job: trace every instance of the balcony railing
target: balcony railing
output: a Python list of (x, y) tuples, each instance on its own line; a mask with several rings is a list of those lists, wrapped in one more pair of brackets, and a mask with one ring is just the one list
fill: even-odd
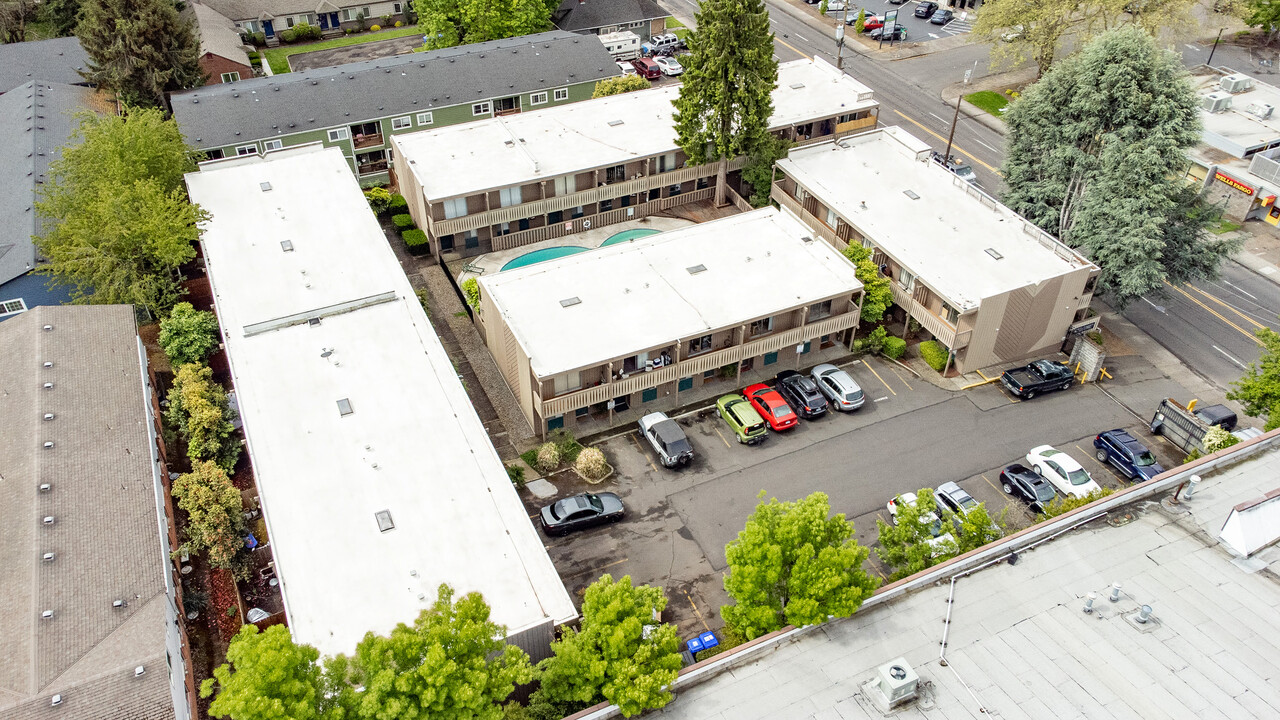
[(958, 335), (954, 326), (938, 316), (917, 300), (895, 280), (891, 280), (891, 287), (895, 303), (904, 309), (938, 340), (952, 350), (959, 350), (968, 344), (972, 331), (967, 331)]
[(800, 202), (786, 192), (779, 183), (774, 182), (770, 196), (783, 207), (797, 216), (817, 234), (838, 250), (844, 249), (848, 243), (840, 239), (833, 230), (821, 222), (804, 208)]
[(540, 408), (540, 415), (544, 418), (557, 416), (573, 410), (627, 395), (727, 365), (735, 364), (744, 359), (776, 351), (788, 346), (797, 345), (856, 326), (858, 319), (858, 312), (849, 312), (768, 336), (763, 338), (721, 350), (702, 354), (649, 372), (640, 372), (622, 380), (606, 383), (545, 400), (534, 391), (535, 402)]
[(358, 174), (363, 175), (381, 172), (385, 172), (388, 168), (388, 161), (383, 160), (366, 163), (358, 164)]
[(355, 135), (353, 138), (353, 145), (355, 149), (362, 149), (372, 147), (381, 147), (384, 143), (384, 136), (380, 133), (375, 134)]

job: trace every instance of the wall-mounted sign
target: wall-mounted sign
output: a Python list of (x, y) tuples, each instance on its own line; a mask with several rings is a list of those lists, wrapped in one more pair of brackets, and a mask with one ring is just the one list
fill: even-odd
[(1234, 188), (1247, 195), (1254, 195), (1254, 188), (1244, 184), (1226, 175), (1218, 170), (1215, 174), (1215, 179)]

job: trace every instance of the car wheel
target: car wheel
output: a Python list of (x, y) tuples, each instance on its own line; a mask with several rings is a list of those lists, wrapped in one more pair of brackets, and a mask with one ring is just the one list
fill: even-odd
[(1044, 475), (1043, 470), (1041, 466), (1035, 465), (1033, 468), (1037, 475), (1043, 476)]
[(1059, 390), (1065, 390), (1069, 389), (1071, 385), (1071, 381), (1066, 381), (1060, 386)]
[(1035, 397), (1035, 392), (1033, 391), (1025, 392), (1024, 399), (1029, 400)]
[(611, 523), (615, 523), (620, 522), (623, 516), (622, 515), (618, 515), (610, 518), (609, 521)]
[(1004, 482), (1002, 486), (1003, 491), (1007, 494), (1012, 494), (1013, 490), (1012, 486), (1008, 482)]
[(1098, 461), (1105, 464), (1109, 461), (1109, 455), (1106, 450), (1102, 450), (1100, 449), (1094, 454)]

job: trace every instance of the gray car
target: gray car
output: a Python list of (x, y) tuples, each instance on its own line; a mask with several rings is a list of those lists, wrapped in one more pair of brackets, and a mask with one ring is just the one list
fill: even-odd
[(625, 511), (622, 501), (616, 494), (609, 492), (595, 493), (584, 493), (560, 500), (541, 509), (540, 518), (543, 529), (546, 534), (552, 536), (564, 535), (572, 531), (607, 523), (616, 523), (624, 517)]
[(657, 453), (663, 465), (668, 468), (676, 468), (686, 466), (692, 462), (694, 454), (686, 435), (678, 423), (661, 412), (655, 412), (643, 416), (638, 422), (641, 435), (645, 438)]
[(822, 364), (813, 368), (810, 373), (819, 390), (830, 402), (834, 409), (844, 411), (852, 411), (861, 407), (865, 401), (865, 395), (860, 387), (847, 372), (831, 364)]
[(966, 515), (971, 511), (978, 507), (979, 503), (966, 491), (954, 482), (948, 482), (939, 486), (935, 492), (935, 496), (941, 506), (959, 515)]

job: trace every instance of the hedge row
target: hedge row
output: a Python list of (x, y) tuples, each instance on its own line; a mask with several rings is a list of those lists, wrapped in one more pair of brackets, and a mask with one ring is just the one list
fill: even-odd
[(949, 353), (943, 345), (933, 340), (929, 340), (919, 343), (919, 351), (921, 356), (935, 371), (942, 372), (947, 362)]

